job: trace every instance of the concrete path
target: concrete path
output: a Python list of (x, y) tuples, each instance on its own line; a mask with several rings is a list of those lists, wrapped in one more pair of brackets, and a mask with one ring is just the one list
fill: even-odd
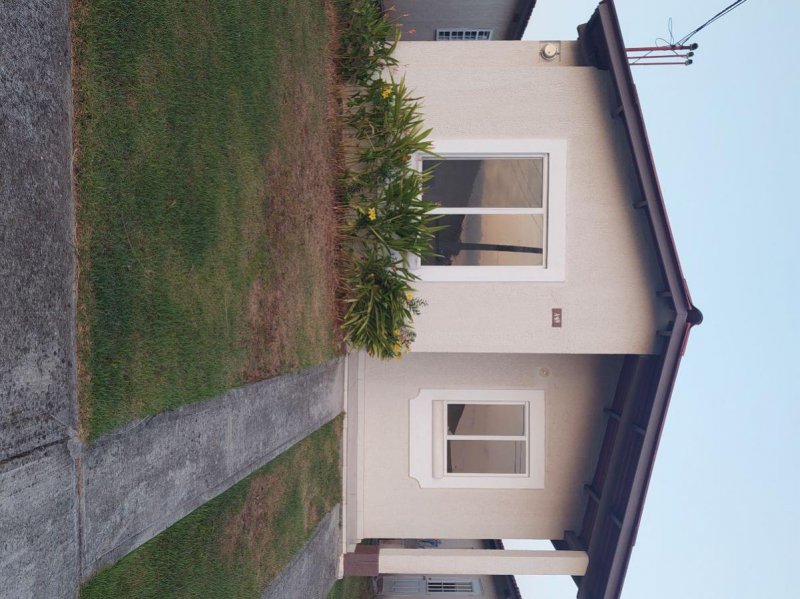
[(339, 359), (316, 367), (233, 390), (218, 398), (189, 406), (129, 425), (122, 430), (102, 438), (84, 451), (80, 463), (82, 486), (83, 576), (87, 577), (103, 566), (115, 561), (270, 460), (338, 415), (343, 409), (344, 359)]
[(337, 415), (342, 410), (343, 362), (338, 360), (310, 370), (234, 390), (221, 397), (131, 425), (85, 448), (76, 437), (74, 216), (71, 192), (71, 104), (68, 0), (3, 0), (0, 10), (0, 596), (18, 599), (55, 599), (76, 597), (81, 580), (127, 553)]
[(0, 592), (14, 598), (75, 597), (80, 582), (126, 554), (229, 487), (335, 417), (343, 410), (344, 360), (340, 359), (303, 371), (232, 390), (222, 396), (131, 424), (85, 448), (75, 439), (57, 442), (11, 458), (0, 464), (0, 578), (5, 586)]
[(341, 549), (340, 506), (336, 506), (320, 523), (312, 536), (287, 567), (283, 570), (262, 595), (262, 599), (325, 599), (336, 579), (338, 560)]
[(76, 411), (74, 351), (74, 304), (73, 219), (71, 193), (71, 98), (67, 0), (4, 0), (0, 9), (0, 595), (17, 599), (74, 597), (80, 574), (75, 465), (66, 447), (70, 429), (75, 428)]

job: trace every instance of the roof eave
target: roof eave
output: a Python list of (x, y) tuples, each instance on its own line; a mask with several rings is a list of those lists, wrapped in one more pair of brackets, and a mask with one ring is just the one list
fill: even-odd
[(627, 506), (621, 520), (620, 534), (602, 599), (619, 599), (641, 517), (647, 491), (672, 392), (691, 327), (702, 322), (702, 313), (693, 306), (679, 260), (656, 170), (640, 104), (627, 56), (614, 0), (602, 0), (589, 23), (579, 29), (584, 46), (589, 43), (590, 63), (609, 71), (617, 92), (619, 103), (618, 112), (623, 120), (639, 180), (642, 198), (655, 244), (668, 294), (673, 304), (675, 316), (664, 353), (649, 419)]
[(688, 314), (693, 308), (675, 244), (656, 170), (638, 95), (628, 60), (616, 10), (613, 0), (602, 0), (593, 19), (598, 19), (607, 55), (608, 68), (618, 94), (620, 115), (624, 122), (642, 193), (663, 271), (677, 314)]
[(529, 22), (537, 0), (518, 0), (517, 6), (518, 6), (516, 14), (518, 15), (518, 19), (509, 26), (508, 33), (508, 39), (513, 40), (517, 40), (521, 39)]

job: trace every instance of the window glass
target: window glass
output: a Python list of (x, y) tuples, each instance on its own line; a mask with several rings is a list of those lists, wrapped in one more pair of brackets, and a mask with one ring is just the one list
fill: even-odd
[(436, 233), (431, 248), (434, 255), (423, 258), (421, 266), (544, 266), (546, 261), (545, 161), (542, 157), (516, 158), (423, 160), (423, 169), (430, 169), (432, 176), (422, 197), (440, 206), (433, 212), (440, 215), (436, 224), (445, 227)]
[(445, 214), (435, 223), (446, 227), (436, 232), (432, 244), (434, 255), (423, 258), (422, 265), (454, 266), (539, 266), (543, 265), (544, 249), (544, 217), (540, 214)]
[(503, 404), (472, 404), (447, 403), (447, 421), (448, 435), (519, 436), (525, 435), (525, 405)]
[(467, 159), (423, 160), (423, 169), (430, 170), (432, 176), (422, 197), (445, 208), (543, 208), (543, 176), (544, 162), (543, 158), (499, 158), (497, 159)]
[(447, 472), (453, 474), (525, 474), (525, 451), (526, 445), (525, 441), (479, 440), (460, 440), (448, 439), (447, 444)]

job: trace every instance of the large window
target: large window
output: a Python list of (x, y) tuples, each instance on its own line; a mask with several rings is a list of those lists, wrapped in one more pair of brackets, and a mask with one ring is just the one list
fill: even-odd
[(440, 205), (436, 213), (441, 215), (437, 224), (446, 226), (435, 237), (433, 248), (437, 255), (422, 262), (423, 266), (512, 266), (516, 265), (541, 266), (546, 263), (546, 238), (547, 206), (545, 200), (547, 156), (525, 158), (459, 158), (423, 160), (423, 168), (430, 171), (432, 175), (423, 197)]
[(432, 281), (473, 280), (499, 281), (508, 280), (564, 280), (565, 178), (565, 154), (563, 142), (540, 140), (458, 141), (436, 143), (437, 156), (417, 156), (417, 167), (432, 173), (423, 197), (439, 206), (434, 212), (440, 216), (437, 224), (445, 226), (436, 235), (431, 248), (435, 255), (415, 265), (421, 278)]
[(426, 389), (410, 402), (411, 447), (410, 452), (410, 474), (424, 487), (501, 488), (542, 488), (544, 483), (544, 405), (543, 392), (535, 390), (442, 390)]

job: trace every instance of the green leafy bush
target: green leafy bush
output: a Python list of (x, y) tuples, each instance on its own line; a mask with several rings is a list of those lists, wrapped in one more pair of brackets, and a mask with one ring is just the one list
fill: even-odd
[(377, 75), (384, 68), (397, 65), (397, 61), (392, 55), (400, 36), (399, 32), (384, 16), (379, 3), (375, 0), (335, 0), (338, 8), (341, 33), (339, 49), (340, 60), (339, 65), (340, 74), (346, 82), (357, 85), (365, 85)]
[(352, 346), (366, 349), (372, 355), (386, 358), (399, 356), (413, 342), (415, 335), (409, 324), (414, 315), (418, 315), (424, 302), (414, 297), (409, 282), (414, 278), (402, 261), (376, 247), (369, 247), (354, 257), (344, 282), (347, 307), (343, 322), (348, 341)]
[(410, 269), (410, 261), (431, 255), (431, 241), (438, 228), (431, 212), (436, 205), (421, 198), (428, 175), (413, 167), (411, 160), (415, 153), (433, 154), (429, 128), (425, 130), (418, 98), (413, 98), (403, 79), (395, 82), (390, 72), (398, 63), (392, 55), (399, 38), (396, 30), (384, 17), (374, 0), (338, 0), (342, 15), (340, 69), (343, 78), (352, 88), (344, 104), (345, 164), (341, 179), (347, 259), (343, 267), (342, 286), (346, 310), (343, 325), (346, 340), (353, 348), (364, 348), (371, 355), (383, 358), (399, 357), (415, 340), (411, 321), (425, 303), (414, 297), (412, 284), (417, 278)]

